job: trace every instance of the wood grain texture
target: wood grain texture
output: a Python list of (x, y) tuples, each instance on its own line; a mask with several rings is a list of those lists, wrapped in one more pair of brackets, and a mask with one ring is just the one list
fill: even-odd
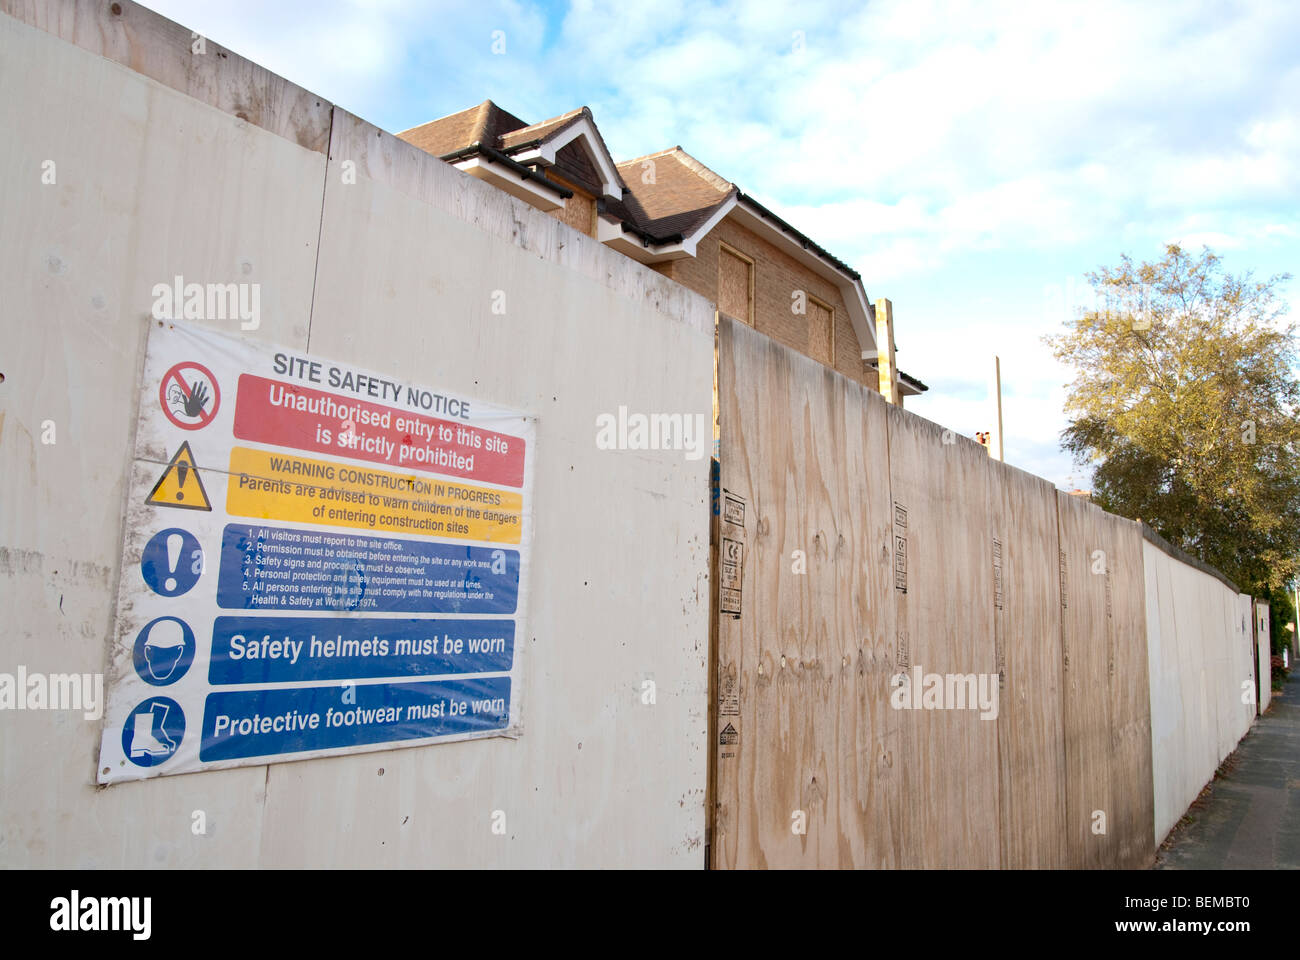
[[(894, 664), (889, 501), (884, 401), (871, 391), (772, 341), (737, 320), (719, 318), (719, 399), (722, 427), (721, 487), (746, 501), (745, 526), (723, 525), (723, 535), (743, 542), (742, 612), (738, 618), (723, 614), (719, 627), (719, 675), (724, 686), (729, 675), (739, 683), (740, 717), (718, 716), (718, 725), (734, 724), (740, 740), (732, 747), (718, 745), (715, 861), (721, 867), (886, 867), (903, 865), (897, 714), (888, 707), (888, 679)], [(795, 550), (806, 556), (807, 574), (794, 573)], [(806, 834), (792, 831), (799, 810), (807, 817)]]
[[(906, 509), (906, 526), (894, 517), (895, 554), (905, 554), (906, 590), (894, 588), (898, 642), (907, 646), (903, 665), (922, 669), (924, 674), (989, 675), (997, 673), (993, 631), (992, 550), (989, 457), (982, 446), (893, 405), (888, 407), (890, 489), (895, 512)], [(927, 868), (996, 868), (999, 864), (997, 721), (975, 709), (897, 710), (902, 726), (905, 866)]]
[[(1095, 509), (1087, 501), (1058, 492), (1063, 666), (1066, 787), (1065, 823), (1068, 863), (1075, 868), (1101, 868), (1113, 865), (1116, 858), (1111, 822), (1114, 812), (1110, 763), (1110, 702), (1108, 676), (1111, 660), (1109, 630), (1104, 626), (1106, 619), (1105, 579), (1091, 572), (1094, 551), (1110, 552), (1096, 523)], [(1105, 832), (1093, 832), (1104, 826)]]
[(1105, 529), (1111, 546), (1106, 567), (1110, 583), (1110, 616), (1105, 620), (1110, 632), (1111, 665), (1108, 671), (1111, 726), (1112, 801), (1114, 807), (1110, 828), (1117, 844), (1113, 866), (1124, 869), (1143, 869), (1154, 859), (1154, 807), (1149, 674), (1146, 642), (1143, 539), (1136, 523), (1094, 508), (1098, 524)]
[(809, 298), (806, 305), (808, 322), (808, 353), (812, 358), (834, 367), (834, 318), (832, 309), (824, 303)]
[[(720, 524), (723, 554), (730, 538), (742, 559), (740, 616), (721, 613), (718, 626), (718, 676), (714, 863), (720, 867), (1114, 868), (1144, 866), (1153, 854), (1150, 724), (1142, 545), (1139, 527), (1057, 491), (1046, 481), (990, 460), (984, 447), (908, 412), (725, 315), (719, 318), (718, 377), (722, 494), (746, 501), (744, 524)], [(891, 678), (914, 667), (928, 674), (991, 680), (998, 692), (997, 714), (948, 701), (945, 709), (894, 709)], [(738, 689), (737, 716), (725, 715), (726, 689)], [(805, 835), (790, 829), (800, 810), (808, 818)], [(807, 554), (807, 574), (795, 572), (795, 550)], [(1094, 810), (1105, 814), (1105, 830), (1094, 832)]]
[(752, 293), (754, 264), (752, 260), (741, 256), (731, 249), (724, 246), (719, 253), (718, 303), (720, 311), (741, 319), (752, 326), (754, 321)]
[[(1130, 868), (1146, 866), (1153, 855), (1154, 809), (1151, 775), (1150, 708), (1145, 625), (1145, 593), (1140, 532), (1136, 524), (1108, 514), (1086, 501), (1058, 492), (1061, 549), (1065, 563), (1062, 641), (1065, 656), (1066, 808), (1067, 853), (1071, 866), (1095, 868)], [(1098, 812), (1104, 815), (1105, 833), (1100, 832)]]
[(1000, 545), (1001, 610), (995, 604), (994, 617), (1000, 667), (1004, 674), (998, 716), (1001, 817), (1001, 864), (1008, 868), (1049, 868), (1066, 866), (1065, 825), (1065, 773), (1060, 589), (1055, 487), (1047, 481), (994, 460), (992, 497), (994, 534)]

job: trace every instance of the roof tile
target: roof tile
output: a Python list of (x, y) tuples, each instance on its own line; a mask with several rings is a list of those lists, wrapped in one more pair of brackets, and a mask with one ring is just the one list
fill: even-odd
[(738, 191), (735, 185), (722, 178), (678, 147), (619, 163), (617, 168), (629, 188), (622, 201), (634, 225), (653, 236), (687, 235), (706, 221), (725, 202)]

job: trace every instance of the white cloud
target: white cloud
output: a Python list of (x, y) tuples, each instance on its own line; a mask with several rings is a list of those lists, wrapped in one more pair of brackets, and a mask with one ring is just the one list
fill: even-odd
[(1242, 240), (1224, 233), (1209, 231), (1183, 234), (1178, 237), (1171, 238), (1170, 242), (1189, 249), (1195, 250), (1203, 246), (1211, 247), (1217, 250), (1235, 248), (1242, 246)]

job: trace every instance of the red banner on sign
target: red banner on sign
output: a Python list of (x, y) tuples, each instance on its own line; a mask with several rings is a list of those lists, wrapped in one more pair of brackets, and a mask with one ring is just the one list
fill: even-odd
[(387, 464), (409, 470), (455, 476), (515, 487), (523, 486), (525, 443), (524, 439), (448, 420), (244, 373), (239, 378), (233, 432), (239, 439)]

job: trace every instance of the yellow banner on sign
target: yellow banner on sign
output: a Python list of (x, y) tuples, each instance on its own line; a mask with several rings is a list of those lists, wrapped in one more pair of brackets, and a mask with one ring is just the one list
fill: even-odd
[(231, 452), (226, 509), (232, 515), (500, 543), (519, 544), (521, 537), (522, 496), (518, 493), (445, 481), (435, 477), (397, 474), (361, 467), (236, 446)]

